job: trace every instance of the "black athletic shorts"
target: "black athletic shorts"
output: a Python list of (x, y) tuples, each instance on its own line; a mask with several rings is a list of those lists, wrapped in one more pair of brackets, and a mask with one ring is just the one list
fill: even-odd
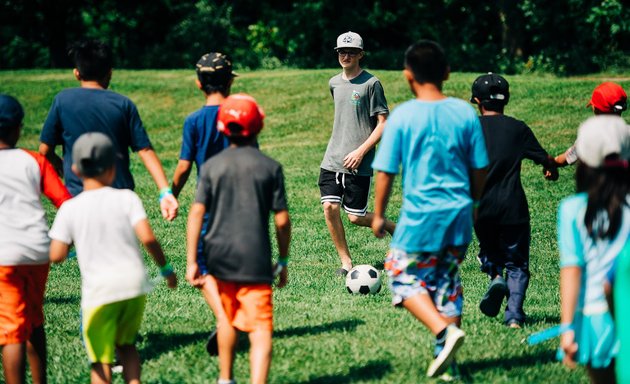
[(347, 213), (357, 216), (364, 216), (366, 215), (371, 182), (371, 176), (360, 176), (351, 174), (329, 171), (321, 168), (318, 185), (320, 189), (321, 203), (327, 202), (341, 204)]

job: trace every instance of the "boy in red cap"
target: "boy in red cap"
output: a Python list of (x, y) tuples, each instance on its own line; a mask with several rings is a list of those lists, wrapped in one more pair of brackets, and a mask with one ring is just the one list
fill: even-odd
[[(627, 108), (627, 94), (620, 85), (612, 82), (604, 82), (597, 86), (593, 91), (591, 99), (586, 107), (591, 107), (595, 115), (609, 114), (620, 116)], [(574, 144), (572, 146), (563, 153), (555, 157), (556, 164), (561, 167), (574, 164), (578, 158)], [(544, 175), (549, 178), (549, 172)]]
[[(194, 287), (203, 284), (205, 279), (201, 276), (197, 258), (197, 246), (200, 236), (204, 213), (210, 213), (208, 229), (204, 239), (204, 251), (207, 270), (216, 280), (225, 316), (217, 316), (219, 364), (219, 384), (234, 383), (233, 364), (238, 331), (248, 332), (251, 345), (250, 352), (250, 382), (255, 383), (266, 383), (271, 360), (272, 340), (272, 285), (275, 270), (280, 272), (279, 288), (285, 286), (287, 281), (287, 266), (291, 227), (286, 198), (282, 168), (280, 164), (260, 152), (256, 147), (256, 137), (262, 128), (264, 115), (252, 97), (242, 94), (236, 94), (228, 97), (221, 105), (218, 117), (218, 129), (229, 138), (230, 146), (204, 163), (201, 169), (195, 201), (190, 210), (187, 227), (187, 267), (186, 278)], [(273, 211), (279, 252), (277, 265), (272, 266), (268, 219)]]
[(43, 311), (44, 293), (49, 270), (48, 254), (50, 241), (47, 235), (48, 227), (45, 211), (41, 201), (41, 194), (47, 196), (57, 208), (71, 197), (51, 165), (42, 155), (16, 147), (20, 134), (24, 112), (19, 102), (13, 97), (0, 94), (0, 181), (0, 211), (4, 219), (0, 221), (0, 313), (0, 341), (4, 378), (7, 383), (25, 383), (25, 361), (28, 357), (33, 382), (46, 383), (46, 342)]

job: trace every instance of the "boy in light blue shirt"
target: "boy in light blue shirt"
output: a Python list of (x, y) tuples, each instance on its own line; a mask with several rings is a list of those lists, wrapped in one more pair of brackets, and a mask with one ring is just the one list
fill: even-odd
[(483, 190), (488, 162), (483, 133), (475, 110), (464, 101), (444, 96), (441, 83), (448, 78), (449, 69), (443, 49), (436, 42), (421, 40), (408, 48), (405, 54), (404, 74), (416, 98), (400, 105), (389, 118), (372, 167), (377, 170), (374, 220), (371, 227), (378, 238), (384, 235), (385, 212), (394, 178), (402, 164), (403, 204), (385, 265), (390, 281), (394, 304), (403, 306), (436, 335), (435, 358), (428, 368), (427, 377), (437, 377), (449, 367), (458, 348), (462, 345), (465, 335), (459, 328), (463, 302), (459, 265), (463, 260), (467, 246), (472, 238), (473, 219)]

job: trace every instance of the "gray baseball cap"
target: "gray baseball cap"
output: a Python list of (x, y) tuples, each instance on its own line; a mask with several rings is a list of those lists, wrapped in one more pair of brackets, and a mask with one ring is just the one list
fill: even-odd
[(82, 135), (76, 140), (73, 146), (72, 153), (73, 162), (83, 176), (90, 177), (98, 176), (115, 164), (116, 154), (112, 142), (108, 136), (99, 132), (90, 132)]
[(338, 36), (337, 41), (337, 46), (334, 48), (335, 50), (343, 48), (353, 48), (363, 50), (363, 40), (360, 35), (352, 31), (348, 31)]

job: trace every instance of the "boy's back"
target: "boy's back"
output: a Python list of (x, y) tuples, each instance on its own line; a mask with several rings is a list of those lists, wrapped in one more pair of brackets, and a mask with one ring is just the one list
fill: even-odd
[(531, 159), (537, 164), (545, 164), (548, 160), (548, 154), (541, 146), (531, 130), (524, 122), (501, 114), (502, 115), (481, 116), (480, 120), (484, 133), (490, 165), (484, 194), (481, 200), (478, 221), (491, 220), (498, 224), (517, 224), (530, 222), (527, 200), (520, 180), (521, 164), (523, 159)]
[(80, 180), (71, 170), (72, 161), (70, 149), (81, 134), (88, 132), (100, 132), (109, 136), (117, 149), (116, 176), (113, 187), (121, 189), (134, 189), (135, 185), (129, 167), (129, 148), (134, 151), (152, 146), (145, 130), (136, 107), (133, 102), (126, 97), (114, 92), (102, 89), (80, 88), (70, 88), (62, 91), (55, 97), (42, 131), (40, 139), (44, 143), (53, 146), (62, 144), (64, 148), (64, 177), (68, 188), (74, 196), (82, 190), (82, 184)]
[(180, 155), (180, 159), (196, 162), (197, 167), (197, 174), (199, 174), (201, 167), (205, 161), (227, 147), (227, 139), (218, 131), (216, 127), (219, 105), (206, 105), (191, 114), (185, 119), (183, 130), (183, 140)]
[[(210, 159), (203, 165), (200, 176), (196, 202), (204, 204), (211, 216), (208, 232), (204, 239), (209, 273), (222, 280), (249, 283), (269, 283), (273, 282), (271, 259), (271, 247), (269, 237), (269, 216), (271, 211), (279, 211), (287, 208), (281, 164), (262, 154), (257, 148), (249, 146), (227, 148)], [(235, 234), (239, 233), (247, 233), (247, 241)]]

